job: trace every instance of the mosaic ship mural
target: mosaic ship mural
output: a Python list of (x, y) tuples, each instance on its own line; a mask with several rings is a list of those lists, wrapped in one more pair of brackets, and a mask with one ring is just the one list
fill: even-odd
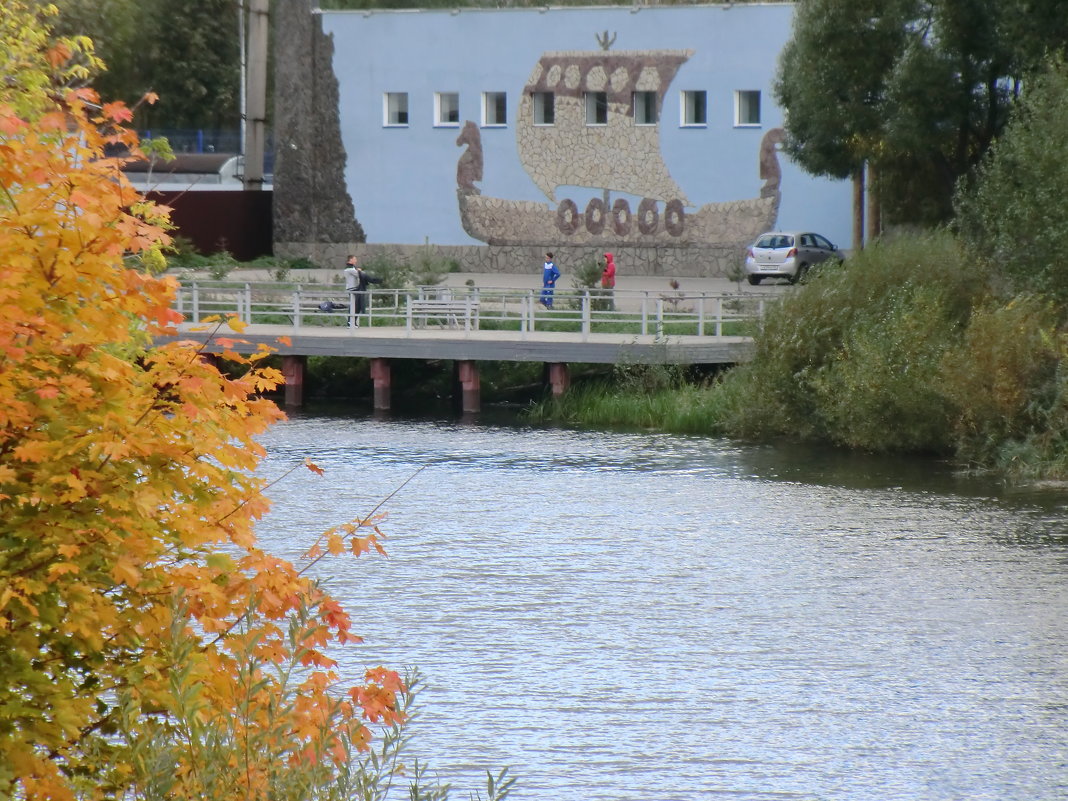
[[(476, 183), (483, 181), (483, 156), (479, 127), (472, 121), (465, 122), (456, 144), (465, 147), (457, 166), (459, 211), (464, 229), (471, 236), (492, 245), (532, 245), (554, 242), (564, 245), (700, 246), (741, 244), (774, 227), (780, 201), (780, 169), (775, 147), (783, 140), (783, 129), (768, 130), (754, 159), (764, 182), (758, 197), (693, 206), (664, 163), (659, 138), (659, 123), (664, 97), (680, 66), (693, 54), (688, 50), (601, 51), (544, 52), (526, 83), (517, 114), (517, 149), (522, 166), (551, 203), (520, 201), (484, 196)], [(633, 92), (655, 92), (657, 124), (634, 125)], [(586, 125), (586, 92), (605, 92), (608, 114), (604, 125)], [(552, 92), (555, 98), (554, 124), (535, 125), (535, 93)], [(558, 189), (569, 186), (602, 190), (602, 197), (591, 198), (582, 210), (572, 198), (557, 199)], [(634, 210), (627, 198), (611, 198), (613, 191), (641, 198)]]

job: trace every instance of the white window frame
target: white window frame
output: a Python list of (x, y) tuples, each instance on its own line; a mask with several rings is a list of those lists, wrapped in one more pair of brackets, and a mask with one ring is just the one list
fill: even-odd
[[(708, 113), (707, 90), (682, 90), (680, 94), (680, 127), (697, 127), (702, 128), (707, 127)], [(697, 105), (695, 101), (699, 96), (701, 100), (702, 118), (699, 122), (696, 118)]]
[[(585, 121), (586, 127), (597, 127), (606, 126), (608, 122), (608, 107), (607, 92), (603, 91), (584, 92)], [(599, 112), (603, 112), (603, 122), (599, 118)]]
[[(734, 123), (735, 127), (761, 127), (761, 92), (757, 90), (735, 90), (734, 95), (734, 101), (735, 116)], [(755, 99), (755, 120), (751, 119)], [(745, 119), (743, 119), (743, 111), (746, 112)]]
[(653, 91), (634, 91), (632, 95), (632, 107), (634, 124), (640, 126), (654, 126), (658, 124), (657, 93)]
[[(459, 128), (460, 120), (460, 98), (458, 92), (434, 92), (434, 127)], [(446, 118), (450, 111), (455, 113), (455, 121)]]
[(555, 93), (548, 91), (532, 93), (532, 116), (534, 125), (547, 127), (555, 125)]
[[(507, 127), (507, 93), (487, 91), (482, 93), (482, 127)], [(503, 118), (498, 118), (497, 111), (503, 111)], [(498, 107), (503, 105), (503, 109)]]
[[(386, 92), (383, 96), (383, 127), (392, 127), (405, 128), (409, 126), (410, 119), (408, 97), (408, 92)], [(399, 103), (403, 99), (403, 110)], [(400, 119), (403, 113), (403, 121)]]

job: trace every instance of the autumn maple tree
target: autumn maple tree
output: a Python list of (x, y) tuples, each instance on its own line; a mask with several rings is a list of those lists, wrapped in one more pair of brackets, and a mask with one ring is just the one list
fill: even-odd
[[(372, 669), (361, 686), (341, 690), (327, 649), (356, 639), (345, 611), (299, 568), (258, 548), (253, 526), (268, 508), (263, 481), (253, 473), (264, 451), (255, 438), (282, 415), (263, 395), (282, 380), (260, 354), (226, 356), (246, 366), (241, 378), (223, 376), (195, 343), (169, 340), (179, 319), (172, 307), (175, 281), (144, 269), (142, 256), (167, 247), (167, 210), (147, 202), (123, 178), (120, 159), (141, 155), (126, 106), (100, 102), (87, 83), (97, 64), (89, 40), (54, 38), (49, 31), (50, 8), (33, 0), (5, 0), (0, 9), (0, 428), (0, 797), (21, 799), (120, 798), (302, 799), (357, 796), (375, 777), (357, 776), (376, 727), (395, 728), (403, 722), (405, 686), (392, 670)], [(377, 521), (356, 519), (325, 534), (312, 557), (378, 547)]]

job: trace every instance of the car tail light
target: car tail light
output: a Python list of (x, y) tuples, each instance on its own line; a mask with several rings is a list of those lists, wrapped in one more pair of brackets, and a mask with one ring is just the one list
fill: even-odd
[(787, 260), (788, 259), (796, 257), (798, 252), (796, 247), (791, 249), (786, 255)]
[(752, 248), (748, 248), (750, 249), (747, 249), (747, 258), (752, 259), (754, 258), (754, 254)]

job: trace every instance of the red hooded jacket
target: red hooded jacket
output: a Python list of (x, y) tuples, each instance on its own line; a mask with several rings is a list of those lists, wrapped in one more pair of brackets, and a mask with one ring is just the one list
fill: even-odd
[(610, 253), (604, 253), (606, 264), (602, 273), (601, 282), (602, 288), (614, 288), (615, 284), (615, 280), (616, 268), (614, 262), (614, 256)]

